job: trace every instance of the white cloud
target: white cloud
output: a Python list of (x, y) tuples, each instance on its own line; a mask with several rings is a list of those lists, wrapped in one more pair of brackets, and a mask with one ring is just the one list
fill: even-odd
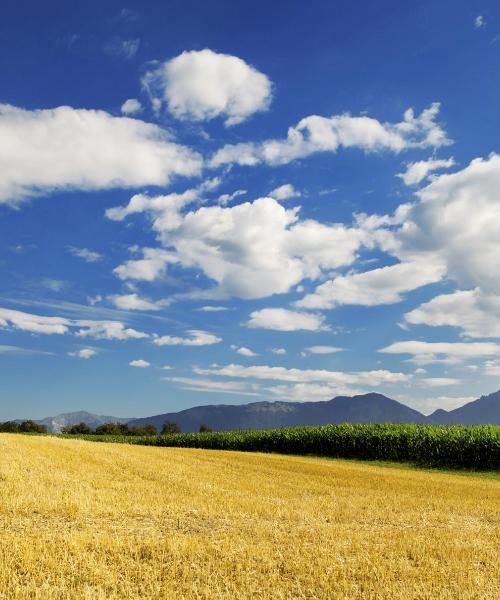
[(68, 250), (72, 255), (82, 259), (86, 262), (90, 263), (94, 263), (99, 261), (103, 258), (101, 254), (97, 252), (90, 250), (86, 248), (80, 248), (72, 246), (68, 246)]
[(74, 334), (80, 337), (92, 337), (97, 339), (116, 340), (139, 339), (148, 338), (149, 334), (131, 328), (127, 328), (123, 323), (116, 321), (88, 321), (83, 320), (74, 322), (76, 325), (85, 327)]
[(500, 337), (500, 295), (484, 294), (477, 288), (473, 290), (459, 291), (438, 296), (405, 314), (406, 322), (417, 325), (424, 324), (430, 326), (448, 326), (460, 328), (466, 336), (477, 338), (484, 337)]
[(229, 308), (224, 306), (206, 305), (208, 306), (203, 306), (195, 310), (202, 312), (221, 312), (229, 310)]
[[(0, 355), (4, 354), (15, 355), (41, 355), (54, 356), (54, 353), (16, 346), (0, 344)], [(0, 328), (6, 326), (6, 322), (0, 319)]]
[(64, 334), (68, 332), (68, 328), (71, 323), (69, 320), (61, 317), (51, 317), (36, 315), (15, 310), (0, 308), (0, 325), (6, 326), (10, 325), (17, 329), (34, 333), (47, 334)]
[(116, 307), (122, 310), (154, 311), (159, 310), (167, 304), (161, 301), (155, 302), (139, 297), (137, 293), (130, 293), (132, 294), (118, 295), (111, 295), (107, 297)]
[(299, 383), (295, 384), (270, 386), (264, 389), (278, 399), (297, 402), (312, 402), (329, 400), (337, 396), (352, 396), (358, 394), (363, 393), (363, 390), (346, 386), (342, 384), (329, 385), (310, 383)]
[(234, 199), (241, 196), (245, 195), (248, 191), (241, 189), (239, 189), (230, 194), (228, 193), (220, 195), (217, 200), (218, 203), (225, 206), (226, 205)]
[(355, 305), (371, 306), (396, 303), (402, 300), (402, 294), (428, 284), (438, 282), (446, 272), (444, 266), (438, 262), (405, 262), (360, 273), (351, 273), (320, 284), (313, 293), (296, 302), (296, 306), (311, 309), (324, 309), (346, 304)]
[(286, 349), (284, 348), (272, 348), (271, 351), (273, 354), (280, 355), (286, 355), (287, 353)]
[(230, 126), (240, 123), (256, 112), (267, 110), (271, 100), (271, 83), (267, 77), (238, 57), (214, 52), (208, 48), (200, 51), (184, 52), (180, 55), (160, 65), (155, 70), (147, 72), (143, 79), (143, 84), (154, 100), (153, 104), (156, 108), (165, 102), (170, 113), (178, 119), (204, 121), (221, 116), (225, 118), (225, 125)]
[(334, 152), (341, 147), (356, 147), (368, 152), (378, 152), (389, 151), (397, 153), (412, 148), (439, 147), (450, 143), (444, 131), (435, 121), (439, 112), (439, 103), (434, 103), (416, 117), (412, 109), (406, 110), (403, 121), (394, 124), (382, 123), (375, 119), (366, 116), (354, 117), (348, 114), (325, 117), (315, 115), (304, 118), (294, 127), (289, 128), (287, 138), (270, 140), (259, 143), (243, 143), (225, 146), (216, 152), (209, 162), (212, 167), (233, 163), (250, 166), (262, 163), (273, 165), (286, 164), (296, 159), (304, 158), (317, 152)]
[(455, 163), (454, 158), (452, 158), (442, 160), (432, 159), (409, 163), (405, 172), (397, 175), (399, 177), (404, 181), (405, 185), (409, 186), (418, 184), (434, 171), (444, 169), (451, 168)]
[(438, 377), (431, 377), (429, 378), (423, 378), (419, 381), (419, 385), (423, 387), (443, 387), (457, 385), (463, 382), (459, 379), (454, 378)]
[(97, 351), (95, 349), (89, 348), (85, 348), (78, 351), (68, 353), (70, 356), (75, 357), (81, 358), (86, 360), (91, 358), (97, 355)]
[(139, 368), (149, 368), (151, 365), (151, 363), (145, 360), (141, 359), (136, 359), (138, 360), (133, 360), (129, 362), (129, 366)]
[(249, 384), (245, 382), (223, 381), (217, 381), (206, 379), (182, 377), (161, 378), (166, 381), (171, 381), (175, 383), (180, 384), (187, 390), (201, 392), (210, 392), (225, 393), (249, 396), (256, 396), (260, 395), (257, 386)]
[(320, 355), (337, 353), (338, 352), (343, 351), (343, 348), (333, 346), (323, 345), (318, 345), (316, 346), (311, 346), (306, 349), (307, 352), (313, 354), (320, 354)]
[(479, 287), (483, 293), (500, 294), (500, 279), (492, 265), (500, 264), (500, 246), (497, 241), (500, 228), (499, 194), (500, 186), (500, 155), (493, 154), (487, 159), (475, 159), (464, 169), (455, 173), (439, 176), (417, 194), (419, 201), (407, 213), (404, 225), (396, 235), (397, 243), (394, 251), (402, 260), (437, 261), (446, 265), (448, 275), (466, 289)]
[(137, 53), (139, 49), (140, 45), (140, 38), (128, 39), (124, 39), (116, 37), (105, 45), (104, 50), (109, 54), (128, 60), (132, 59)]
[(483, 16), (481, 15), (479, 15), (475, 17), (474, 22), (474, 27), (475, 29), (479, 29), (485, 27), (486, 23), (486, 22)]
[(281, 308), (267, 308), (251, 312), (249, 321), (246, 323), (247, 327), (256, 328), (268, 329), (280, 331), (296, 331), (300, 330), (313, 331), (323, 331), (328, 329), (324, 322), (324, 317), (318, 314), (299, 312)]
[(18, 203), (20, 200), (58, 190), (72, 189), (91, 190), (141, 187), (145, 185), (166, 185), (174, 175), (192, 176), (200, 174), (202, 163), (201, 155), (171, 141), (169, 134), (157, 126), (139, 120), (122, 117), (114, 117), (104, 111), (77, 109), (65, 106), (52, 109), (30, 111), (0, 103), (0, 137), (3, 149), (0, 153), (0, 202)]
[(411, 375), (383, 370), (369, 371), (347, 372), (320, 370), (301, 369), (270, 366), (245, 366), (234, 364), (221, 367), (216, 366), (206, 369), (198, 368), (194, 369), (195, 374), (236, 378), (247, 378), (260, 380), (305, 383), (323, 382), (335, 385), (339, 384), (344, 386), (351, 385), (376, 386), (388, 383), (396, 383), (405, 382), (411, 380)]
[(166, 269), (167, 265), (177, 262), (175, 255), (162, 249), (152, 248), (142, 248), (143, 258), (130, 260), (115, 268), (113, 272), (116, 276), (123, 280), (153, 281), (163, 275)]
[(404, 403), (421, 412), (426, 415), (433, 413), (436, 409), (452, 410), (476, 399), (474, 396), (464, 396), (458, 397), (446, 396), (440, 395), (442, 396), (433, 396), (426, 398), (415, 398), (411, 397), (407, 398), (400, 398)]
[(317, 279), (324, 271), (353, 263), (362, 244), (371, 244), (371, 233), (366, 229), (348, 227), (341, 224), (324, 225), (314, 220), (299, 220), (299, 208), (286, 209), (273, 198), (264, 198), (230, 207), (206, 206), (182, 214), (180, 210), (184, 206), (186, 193), (175, 196), (144, 200), (142, 196), (134, 203), (135, 196), (128, 207), (113, 209), (112, 217), (121, 219), (129, 213), (146, 211), (154, 213), (153, 226), (166, 250), (159, 250), (153, 261), (130, 261), (114, 270), (123, 280), (132, 276), (151, 281), (163, 273), (166, 262), (177, 262), (185, 268), (197, 268), (219, 285), (212, 293), (214, 297), (222, 298), (234, 296), (247, 299), (260, 298), (287, 292), (305, 278)]
[(230, 347), (237, 353), (243, 356), (248, 357), (254, 357), (259, 356), (259, 354), (244, 346), (240, 347), (233, 345)]
[(153, 196), (153, 197), (146, 194), (137, 194), (132, 197), (127, 206), (120, 206), (107, 209), (105, 214), (108, 219), (116, 221), (122, 221), (131, 214), (149, 213), (153, 218), (153, 228), (158, 231), (175, 229), (181, 222), (179, 211), (190, 203), (200, 199), (205, 192), (210, 191), (218, 187), (221, 181), (219, 177), (215, 177), (204, 181), (195, 188), (191, 188), (181, 193), (173, 193), (165, 195)]
[(115, 339), (119, 340), (132, 339), (137, 339), (149, 337), (146, 333), (140, 332), (130, 328), (126, 328), (124, 324), (118, 321), (110, 321), (74, 320), (63, 317), (50, 317), (37, 315), (10, 309), (0, 308), (0, 326), (11, 326), (17, 329), (34, 333), (51, 335), (56, 334), (62, 335), (70, 332), (71, 328), (81, 328), (74, 334), (80, 337), (94, 337), (98, 339)]
[(296, 197), (300, 197), (301, 193), (295, 189), (293, 185), (289, 183), (280, 186), (272, 190), (268, 195), (273, 198), (279, 201), (285, 200)]
[(491, 360), (486, 362), (484, 366), (484, 374), (488, 376), (496, 377), (500, 377), (500, 361), (496, 360)]
[(379, 350), (379, 352), (393, 354), (408, 354), (412, 356), (411, 361), (417, 364), (444, 363), (457, 363), (463, 361), (485, 357), (494, 356), (500, 352), (500, 345), (495, 343), (483, 342), (436, 342), (416, 341), (412, 340), (408, 341), (396, 342), (386, 347)]
[(130, 98), (132, 99), (128, 99), (122, 104), (121, 109), (122, 114), (127, 115), (133, 115), (138, 113), (142, 111), (142, 106), (139, 100), (134, 98)]
[(164, 345), (173, 346), (203, 346), (216, 344), (221, 342), (222, 338), (206, 332), (198, 330), (190, 330), (186, 333), (190, 336), (185, 338), (173, 336), (165, 336), (157, 337), (152, 341), (159, 346), (166, 346)]

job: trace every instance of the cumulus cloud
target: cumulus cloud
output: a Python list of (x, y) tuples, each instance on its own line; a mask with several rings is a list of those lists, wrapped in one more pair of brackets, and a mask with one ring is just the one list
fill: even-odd
[(386, 347), (379, 350), (379, 352), (393, 354), (406, 354), (411, 356), (410, 361), (417, 364), (446, 363), (451, 364), (473, 359), (495, 356), (500, 352), (500, 345), (495, 343), (485, 342), (431, 342), (410, 340), (412, 341), (408, 341), (396, 342)]
[(57, 190), (71, 189), (92, 190), (116, 188), (133, 188), (148, 185), (166, 185), (174, 175), (191, 176), (197, 175), (201, 172), (202, 160), (199, 154), (171, 141), (169, 134), (155, 125), (124, 117), (114, 117), (104, 111), (77, 109), (66, 106), (51, 109), (31, 111), (0, 103), (0, 136), (4, 150), (0, 152), (0, 203), (15, 203), (27, 198)]
[(114, 270), (116, 274), (123, 279), (132, 277), (151, 281), (163, 273), (166, 261), (176, 262), (185, 268), (198, 268), (219, 287), (215, 290), (219, 298), (234, 296), (247, 299), (260, 298), (287, 292), (304, 278), (317, 279), (324, 271), (351, 264), (356, 258), (358, 249), (365, 243), (371, 244), (370, 233), (365, 229), (337, 224), (326, 225), (310, 219), (300, 220), (298, 208), (287, 209), (274, 199), (264, 198), (230, 207), (204, 206), (186, 213), (180, 212), (186, 200), (182, 194), (167, 200), (150, 198), (145, 205), (142, 199), (132, 206), (114, 209), (113, 218), (140, 211), (147, 211), (153, 215), (153, 228), (166, 250), (158, 250), (153, 261), (130, 261)]
[(69, 352), (68, 354), (73, 357), (81, 358), (87, 360), (97, 355), (97, 351), (95, 349), (89, 348), (85, 348), (74, 352)]
[(225, 126), (231, 126), (243, 122), (256, 112), (268, 110), (271, 99), (271, 82), (266, 76), (238, 57), (215, 52), (209, 49), (185, 52), (180, 55), (160, 65), (155, 69), (147, 72), (143, 79), (143, 84), (152, 97), (154, 106), (158, 107), (165, 103), (169, 112), (178, 119), (200, 121), (204, 121), (219, 117), (225, 118)]
[(165, 273), (168, 263), (172, 264), (177, 262), (177, 258), (172, 253), (156, 248), (142, 248), (143, 259), (133, 259), (125, 262), (114, 269), (113, 273), (122, 280), (153, 281)]
[(250, 357), (254, 357), (259, 356), (259, 354), (244, 346), (240, 347), (236, 346), (237, 345), (232, 345), (231, 348), (232, 349), (237, 353), (243, 356)]
[(379, 386), (383, 384), (406, 382), (411, 379), (411, 375), (384, 370), (349, 372), (321, 370), (301, 369), (261, 365), (262, 366), (245, 366), (234, 364), (220, 367), (212, 367), (207, 369), (199, 368), (193, 369), (196, 374), (243, 379), (247, 378), (260, 380), (308, 383), (320, 382), (333, 384), (348, 385)]
[(91, 263), (99, 262), (103, 258), (101, 254), (97, 252), (90, 250), (86, 248), (80, 248), (72, 246), (68, 246), (68, 250), (72, 255), (82, 259), (86, 262)]
[(263, 163), (271, 165), (286, 164), (294, 160), (306, 157), (319, 152), (335, 152), (340, 148), (356, 147), (366, 152), (392, 152), (396, 153), (413, 148), (440, 147), (451, 143), (445, 132), (436, 122), (439, 111), (439, 103), (434, 103), (417, 117), (411, 108), (404, 113), (403, 121), (394, 124), (381, 122), (368, 116), (355, 117), (348, 114), (325, 117), (315, 115), (304, 118), (295, 126), (289, 128), (287, 137), (283, 139), (273, 139), (258, 143), (241, 143), (234, 145), (226, 145), (215, 153), (209, 162), (212, 167), (233, 163), (246, 166), (251, 166)]
[(441, 175), (416, 194), (419, 200), (407, 214), (404, 225), (398, 233), (395, 253), (404, 259), (437, 261), (446, 265), (448, 275), (457, 281), (460, 286), (466, 289), (479, 287), (483, 292), (500, 294), (500, 279), (492, 265), (500, 263), (500, 246), (497, 241), (500, 228), (500, 213), (498, 209), (500, 184), (500, 155), (493, 154), (486, 159), (475, 159), (464, 169), (452, 174)]
[(438, 281), (445, 275), (445, 266), (437, 262), (423, 262), (415, 262), (399, 263), (395, 265), (375, 269), (360, 273), (351, 273), (320, 284), (313, 293), (307, 295), (295, 304), (299, 307), (313, 309), (321, 309), (332, 308), (339, 305), (356, 305), (371, 306), (396, 303), (402, 300), (401, 294)]
[(128, 99), (122, 104), (121, 109), (122, 114), (127, 115), (133, 115), (138, 113), (142, 111), (142, 106), (139, 100), (134, 98), (130, 98), (132, 99)]
[(116, 307), (122, 310), (155, 311), (159, 310), (167, 304), (167, 303), (161, 301), (157, 302), (153, 302), (144, 298), (139, 297), (138, 293), (130, 293), (132, 294), (116, 295), (111, 295), (107, 297)]
[(113, 340), (118, 340), (139, 339), (148, 338), (149, 334), (131, 328), (127, 328), (123, 323), (116, 321), (91, 321), (82, 320), (74, 322), (76, 325), (85, 327), (74, 334), (80, 337), (92, 337), (96, 339)]
[(286, 349), (284, 348), (272, 348), (271, 351), (273, 354), (280, 355), (286, 355), (287, 353)]
[(275, 330), (280, 331), (297, 331), (301, 330), (312, 331), (324, 331), (328, 329), (323, 316), (319, 314), (299, 312), (281, 308), (267, 308), (252, 312), (246, 326), (252, 328), (258, 328)]
[(285, 200), (296, 197), (300, 197), (301, 193), (295, 189), (293, 185), (289, 183), (280, 186), (272, 190), (268, 195), (273, 198), (277, 200)]
[(181, 338), (183, 337), (169, 336), (158, 336), (152, 341), (159, 346), (166, 346), (164, 345), (173, 346), (203, 346), (216, 344), (221, 342), (222, 338), (219, 337), (201, 330), (190, 330), (187, 332), (189, 337)]
[(149, 368), (151, 365), (151, 363), (145, 360), (141, 359), (137, 359), (129, 362), (129, 366), (139, 368)]
[(405, 319), (407, 323), (419, 325), (424, 324), (428, 326), (448, 326), (460, 328), (466, 336), (475, 338), (488, 337), (500, 337), (500, 296), (482, 293), (479, 288), (473, 290), (459, 291), (448, 294), (439, 295), (428, 302), (405, 314)]
[(434, 171), (444, 169), (451, 168), (455, 163), (453, 158), (440, 160), (432, 159), (414, 162), (408, 164), (405, 172), (396, 176), (400, 177), (407, 186), (415, 185), (419, 183), (427, 177)]

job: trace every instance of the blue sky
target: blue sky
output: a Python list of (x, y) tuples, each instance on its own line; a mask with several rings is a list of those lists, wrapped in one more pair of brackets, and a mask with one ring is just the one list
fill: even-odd
[(500, 387), (500, 286), (497, 275), (500, 258), (500, 165), (497, 112), (500, 95), (500, 12), (494, 2), (430, 2), (411, 7), (400, 2), (292, 2), (260, 3), (195, 2), (87, 3), (74, 7), (65, 2), (5, 3), (0, 29), (0, 419), (43, 416), (80, 409), (119, 416), (142, 416), (209, 403), (240, 403), (265, 399), (306, 401), (377, 390), (427, 413), (438, 407), (452, 408)]

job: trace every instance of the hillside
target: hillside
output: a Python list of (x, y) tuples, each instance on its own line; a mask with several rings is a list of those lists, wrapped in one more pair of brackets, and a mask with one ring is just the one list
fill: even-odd
[(75, 412), (65, 413), (53, 417), (49, 417), (36, 421), (46, 426), (48, 431), (53, 432), (60, 432), (63, 427), (77, 424), (84, 422), (92, 428), (94, 428), (104, 423), (111, 422), (120, 422), (127, 423), (130, 419), (111, 416), (98, 415), (84, 411), (79, 411)]
[(197, 431), (203, 422), (214, 430), (223, 431), (242, 429), (263, 429), (299, 425), (318, 425), (343, 422), (364, 423), (399, 422), (437, 424), (500, 424), (500, 390), (491, 394), (470, 402), (452, 411), (438, 410), (427, 416), (399, 402), (377, 393), (370, 393), (351, 397), (341, 396), (326, 401), (312, 402), (258, 402), (236, 405), (227, 404), (198, 406), (179, 411), (139, 418), (125, 418), (99, 415), (82, 411), (62, 414), (54, 417), (48, 417), (37, 422), (45, 424), (50, 432), (59, 432), (63, 426), (86, 422), (92, 429), (105, 422), (121, 422), (140, 427), (151, 424), (160, 431), (165, 420), (173, 421), (179, 424), (184, 432)]
[(427, 421), (422, 414), (396, 401), (375, 393), (349, 397), (340, 396), (328, 401), (300, 403), (296, 402), (259, 402), (241, 405), (214, 405), (200, 406), (173, 413), (167, 413), (145, 418), (131, 420), (129, 424), (135, 426), (154, 425), (160, 430), (165, 420), (176, 421), (184, 432), (198, 431), (201, 423), (205, 423), (214, 430), (223, 431), (239, 429), (263, 429), (299, 425), (319, 425), (331, 423), (353, 422), (357, 423), (406, 422), (422, 423)]
[(468, 403), (463, 406), (451, 411), (438, 410), (429, 416), (429, 422), (437, 424), (462, 424), (466, 425), (485, 424), (500, 424), (500, 391), (498, 391)]

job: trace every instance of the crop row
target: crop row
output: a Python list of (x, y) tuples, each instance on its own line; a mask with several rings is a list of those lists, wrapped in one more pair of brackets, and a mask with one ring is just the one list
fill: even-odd
[(444, 426), (401, 424), (337, 424), (331, 425), (282, 428), (278, 429), (198, 433), (182, 433), (163, 435), (130, 437), (120, 436), (77, 436), (91, 441), (115, 442), (156, 446), (185, 447), (224, 450), (250, 451), (305, 455), (318, 455), (330, 457), (409, 462), (425, 466), (449, 468), (461, 468), (487, 470), (500, 470), (500, 426)]

